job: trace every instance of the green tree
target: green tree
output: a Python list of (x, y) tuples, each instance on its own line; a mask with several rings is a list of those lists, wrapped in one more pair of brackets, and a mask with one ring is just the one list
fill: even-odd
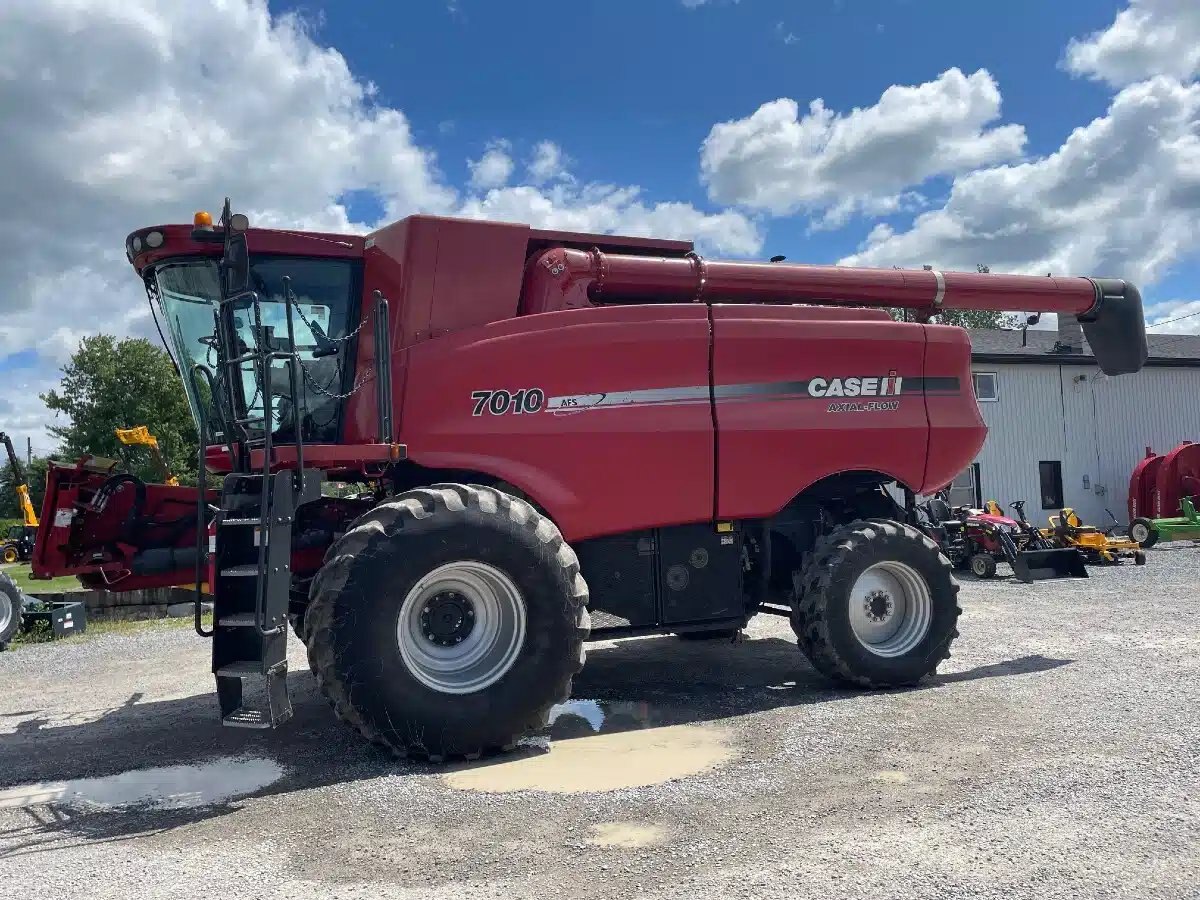
[(71, 424), (51, 426), (49, 430), (62, 442), (60, 454), (68, 458), (86, 454), (128, 459), (132, 472), (149, 481), (160, 480), (149, 454), (142, 448), (125, 448), (116, 437), (115, 428), (145, 425), (158, 440), (165, 462), (183, 482), (194, 482), (196, 471), (197, 434), (181, 381), (168, 354), (145, 339), (120, 339), (102, 334), (84, 338), (63, 371), (60, 387), (41, 396), (48, 409), (68, 416)]
[(949, 310), (935, 316), (932, 321), (939, 324), (953, 325), (965, 328), (996, 329), (1004, 328), (1011, 329), (1018, 327), (1019, 321), (1017, 316), (1004, 312), (984, 310)]
[[(985, 329), (1014, 329), (1021, 326), (1021, 319), (1017, 315), (1005, 312), (984, 310), (946, 310), (932, 317), (932, 323), (968, 328)], [(890, 309), (890, 314), (897, 320), (911, 320), (911, 314), (902, 309)], [(978, 274), (990, 274), (990, 267), (984, 264), (977, 264)], [(926, 265), (922, 267), (927, 271), (932, 270), (932, 266)]]

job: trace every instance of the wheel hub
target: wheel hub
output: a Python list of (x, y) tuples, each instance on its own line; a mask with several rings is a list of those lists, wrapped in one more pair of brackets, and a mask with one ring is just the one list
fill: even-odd
[(484, 689), (499, 680), (514, 665), (524, 646), (527, 618), (525, 600), (513, 579), (500, 569), (480, 561), (462, 560), (438, 566), (416, 582), (404, 598), (397, 620), (398, 649), (409, 673), (426, 687), (444, 694), (467, 694)]
[(917, 648), (929, 632), (933, 614), (933, 604), (930, 589), (924, 578), (911, 566), (896, 560), (882, 560), (869, 566), (860, 574), (851, 587), (848, 610), (851, 630), (862, 646), (874, 655), (884, 657), (899, 657)]
[(881, 589), (868, 593), (864, 600), (864, 613), (869, 620), (876, 623), (886, 622), (893, 614), (895, 607), (895, 602), (889, 594)]
[(439, 646), (448, 647), (461, 643), (471, 632), (475, 623), (475, 613), (471, 601), (456, 591), (449, 590), (440, 592), (431, 597), (423, 608), (420, 617), (421, 628), (427, 640)]

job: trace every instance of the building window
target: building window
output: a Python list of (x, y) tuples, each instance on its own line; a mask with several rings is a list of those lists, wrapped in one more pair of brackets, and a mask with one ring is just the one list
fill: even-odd
[(1060, 509), (1064, 506), (1061, 461), (1040, 461), (1039, 466), (1039, 475), (1041, 506), (1043, 510)]
[(978, 372), (972, 374), (973, 386), (977, 401), (998, 401), (998, 377), (996, 372)]
[(952, 506), (966, 506), (972, 508), (982, 508), (982, 498), (980, 484), (980, 470), (979, 463), (973, 463), (969, 467), (959, 474), (950, 485), (948, 502)]

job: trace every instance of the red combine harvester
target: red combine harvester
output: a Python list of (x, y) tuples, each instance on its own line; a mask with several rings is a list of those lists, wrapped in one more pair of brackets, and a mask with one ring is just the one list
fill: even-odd
[[(268, 728), (289, 718), (285, 650), (288, 620), (304, 640), (319, 685), (342, 720), (400, 754), (470, 757), (505, 747), (545, 723), (550, 706), (567, 698), (588, 639), (650, 634), (729, 635), (759, 612), (788, 616), (809, 659), (825, 675), (865, 688), (915, 684), (947, 657), (959, 614), (950, 563), (916, 527), (915, 495), (945, 486), (974, 459), (986, 435), (971, 389), (969, 341), (962, 329), (925, 323), (943, 309), (1035, 310), (1077, 315), (1105, 372), (1136, 372), (1146, 355), (1140, 295), (1126, 281), (845, 268), (706, 260), (686, 242), (536, 230), (522, 225), (411, 216), (365, 237), (253, 229), (226, 205), (220, 222), (142, 228), (128, 237), (127, 252), (163, 322), (204, 440), (199, 488), (146, 484), (97, 458), (52, 468), (33, 567), (38, 576), (70, 574), (111, 591), (197, 580), (197, 629), (209, 637), (224, 723)], [(323, 497), (325, 480), (370, 483), (369, 498)], [(202, 587), (216, 604), (213, 631), (201, 628)], [(913, 309), (917, 323), (893, 322), (884, 307)], [(241, 691), (249, 679), (266, 680), (257, 704)]]

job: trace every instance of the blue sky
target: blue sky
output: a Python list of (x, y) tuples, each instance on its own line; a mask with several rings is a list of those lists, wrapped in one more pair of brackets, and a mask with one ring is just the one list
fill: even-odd
[(546, 227), (692, 238), (705, 254), (877, 266), (936, 264), (939, 268), (1106, 275), (1130, 278), (1142, 285), (1152, 322), (1188, 315), (1162, 330), (1200, 332), (1200, 193), (1200, 3), (1170, 0), (1011, 0), (1002, 4), (955, 0), (579, 0), (573, 3), (482, 0), (221, 0), (6, 0), (0, 4), (0, 110), (0, 170), (20, 175), (0, 182), (0, 232), (5, 233), (0, 371), (11, 385), (0, 406), (8, 431), (44, 433), (47, 415), (37, 395), (52, 386), (81, 337), (99, 331), (156, 338), (140, 286), (122, 256), (124, 234), (146, 224), (183, 221), (229, 194), (257, 225), (362, 232), (412, 212), (499, 218)]
[[(953, 65), (967, 73), (986, 68), (1004, 93), (1001, 121), (1021, 123), (1027, 132), (1026, 156), (1051, 154), (1074, 128), (1104, 114), (1113, 93), (1105, 84), (1070, 76), (1059, 64), (1069, 40), (1104, 29), (1126, 4), (1112, 0), (1012, 0), (1001, 5), (947, 0), (740, 0), (712, 0), (690, 8), (679, 0), (559, 4), (473, 0), (425, 0), (406, 4), (402, 14), (386, 0), (349, 3), (308, 1), (271, 4), (273, 10), (298, 12), (311, 23), (316, 39), (339, 49), (357, 74), (377, 86), (379, 102), (405, 110), (419, 142), (436, 150), (440, 168), (452, 183), (467, 179), (466, 160), (478, 157), (488, 140), (508, 139), (517, 155), (541, 139), (553, 139), (572, 158), (572, 172), (585, 181), (640, 185), (651, 200), (683, 200), (711, 208), (695, 164), (696, 153), (713, 123), (747, 116), (762, 103), (787, 95), (803, 105), (818, 96), (836, 111), (872, 105), (890, 84), (922, 84)], [(769, 223), (764, 251), (813, 262), (832, 262), (854, 251), (875, 222), (905, 223), (904, 215), (856, 221), (830, 231), (811, 232), (802, 216)], [(1147, 292), (1151, 301), (1193, 297), (1200, 266), (1192, 261), (1178, 265)], [(369, 191), (348, 199), (351, 212), (368, 219), (380, 210)], [(923, 187), (931, 199), (945, 198), (950, 179), (936, 176)]]

